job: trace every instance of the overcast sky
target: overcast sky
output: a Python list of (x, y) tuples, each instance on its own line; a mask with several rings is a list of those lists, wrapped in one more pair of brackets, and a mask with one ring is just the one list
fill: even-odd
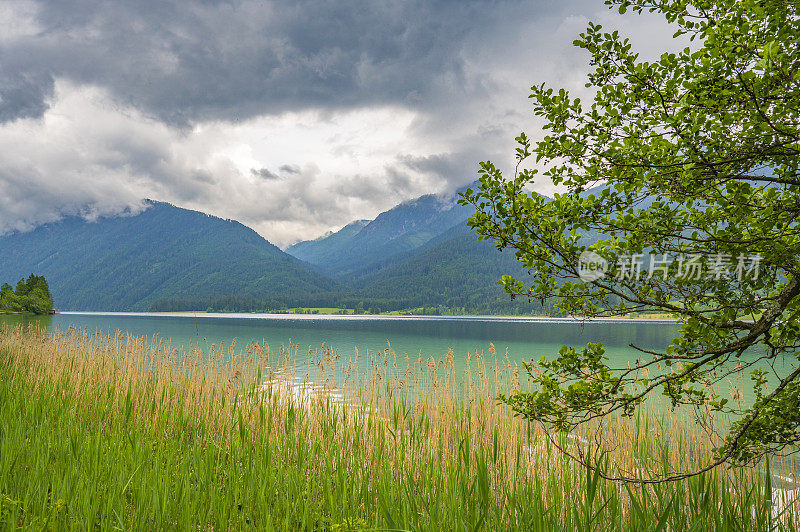
[[(1, 0), (0, 5), (0, 231), (25, 230), (68, 214), (111, 215), (149, 198), (240, 220), (279, 246), (316, 236), (359, 218), (369, 218), (403, 200), (433, 192), (447, 192), (475, 179), (478, 161), (491, 159), (502, 168), (511, 167), (515, 136), (524, 129), (534, 139), (541, 137), (527, 98), (531, 84), (542, 82), (583, 92), (589, 57), (571, 44), (591, 19), (630, 37), (647, 56), (669, 46), (670, 30), (660, 18), (615, 14), (599, 0), (527, 1), (360, 2), (305, 0), (291, 2), (184, 0)], [(553, 190), (547, 182), (536, 184), (541, 193)]]

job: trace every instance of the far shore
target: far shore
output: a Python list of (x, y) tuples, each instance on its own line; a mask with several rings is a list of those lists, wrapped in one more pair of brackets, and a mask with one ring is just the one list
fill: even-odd
[(557, 322), (574, 323), (597, 322), (617, 322), (676, 323), (677, 319), (664, 315), (636, 316), (592, 317), (567, 316), (563, 317), (503, 315), (418, 315), (396, 314), (326, 314), (296, 313), (214, 313), (203, 311), (163, 312), (116, 312), (94, 311), (60, 311), (59, 314), (70, 315), (150, 316), (202, 318), (301, 320), (463, 320), (490, 321), (536, 322), (551, 323)]
[(6, 315), (21, 316), (32, 316), (55, 315), (61, 313), (55, 310), (51, 310), (46, 313), (36, 313), (28, 311), (0, 311), (0, 316)]

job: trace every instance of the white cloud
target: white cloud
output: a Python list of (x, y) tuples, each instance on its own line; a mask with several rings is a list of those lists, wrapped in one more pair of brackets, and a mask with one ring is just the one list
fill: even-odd
[[(323, 232), (333, 225), (348, 223), (353, 215), (370, 217), (408, 197), (422, 194), (435, 185), (421, 175), (407, 190), (380, 186), (391, 181), (384, 166), (400, 151), (414, 153), (421, 148), (419, 139), (406, 135), (414, 114), (399, 108), (382, 108), (323, 113), (318, 111), (291, 112), (275, 117), (261, 117), (241, 123), (204, 123), (187, 131), (174, 129), (131, 108), (118, 106), (106, 90), (59, 81), (50, 108), (41, 119), (22, 119), (0, 126), (0, 185), (0, 231), (28, 229), (66, 214), (89, 212), (107, 214), (138, 205), (143, 197), (167, 201), (252, 225), (273, 242), (283, 245), (305, 235)], [(282, 179), (270, 180), (254, 176), (252, 170), (273, 169)], [(356, 179), (374, 186), (342, 186)]]

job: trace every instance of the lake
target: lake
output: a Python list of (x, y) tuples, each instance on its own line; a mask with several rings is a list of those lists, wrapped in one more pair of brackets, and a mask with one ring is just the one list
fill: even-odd
[[(641, 319), (623, 319), (581, 320), (565, 318), (437, 316), (304, 315), (300, 314), (120, 313), (64, 312), (53, 316), (36, 316), (0, 315), (0, 324), (36, 323), (49, 329), (66, 331), (71, 327), (109, 334), (119, 332), (168, 340), (173, 347), (189, 349), (194, 346), (204, 350), (213, 345), (229, 345), (235, 338), (239, 351), (252, 341), (268, 343), (273, 353), (280, 345), (297, 344), (300, 354), (326, 347), (345, 358), (359, 351), (362, 370), (370, 366), (368, 353), (383, 352), (389, 344), (398, 357), (443, 359), (452, 348), (456, 369), (461, 368), (470, 353), (488, 355), (493, 344), (499, 359), (507, 355), (512, 363), (554, 357), (563, 344), (581, 348), (588, 342), (602, 342), (612, 367), (623, 367), (644, 356), (629, 344), (650, 350), (662, 350), (671, 343), (679, 328), (673, 320)], [(747, 375), (737, 385), (747, 403), (753, 398)], [(775, 361), (781, 370), (788, 368), (795, 359)], [(769, 375), (770, 383), (776, 380)]]
[(452, 348), (457, 360), (465, 358), (470, 353), (488, 353), (492, 343), (500, 357), (507, 353), (511, 361), (526, 361), (556, 354), (561, 345), (583, 346), (588, 342), (603, 342), (610, 360), (623, 364), (636, 359), (638, 352), (630, 347), (630, 343), (646, 349), (662, 349), (669, 345), (677, 330), (676, 324), (669, 320), (627, 320), (615, 319), (588, 321), (559, 318), (431, 316), (344, 316), (271, 314), (143, 313), (89, 313), (65, 312), (52, 316), (29, 317), (15, 316), (0, 316), (0, 322), (11, 324), (36, 322), (52, 330), (66, 330), (73, 327), (110, 334), (119, 331), (138, 336), (159, 336), (170, 341), (174, 347), (198, 346), (202, 349), (213, 344), (229, 344), (234, 338), (241, 347), (252, 341), (265, 342), (274, 347), (291, 342), (300, 346), (301, 351), (327, 346), (343, 355), (353, 354), (356, 348), (360, 353), (382, 351), (389, 345), (400, 356), (441, 358)]

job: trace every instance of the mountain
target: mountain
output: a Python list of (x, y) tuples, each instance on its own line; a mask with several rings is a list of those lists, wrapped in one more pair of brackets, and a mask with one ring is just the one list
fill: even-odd
[(356, 231), (357, 227), (350, 224), (340, 231), (324, 238), (299, 243), (287, 249), (289, 253), (316, 266), (322, 273), (340, 279), (348, 279), (356, 271), (388, 257), (415, 249), (459, 223), (463, 223), (475, 211), (471, 207), (458, 205), (453, 197), (449, 198), (431, 194), (401, 204), (383, 213)]
[(441, 306), (464, 309), (469, 312), (502, 313), (529, 312), (537, 307), (526, 300), (511, 301), (509, 295), (496, 283), (505, 273), (523, 280), (528, 274), (516, 259), (512, 250), (499, 251), (491, 241), (479, 241), (476, 234), (466, 225), (466, 219), (474, 213), (474, 207), (457, 205), (455, 198), (426, 195), (383, 212), (367, 224), (362, 221), (354, 222), (336, 233), (289, 247), (287, 252), (314, 265), (322, 272), (338, 279), (351, 287), (338, 302), (382, 310)]
[(509, 296), (497, 283), (502, 274), (508, 274), (523, 280), (528, 274), (516, 259), (512, 250), (499, 251), (491, 241), (478, 241), (475, 233), (462, 223), (453, 226), (440, 235), (409, 253), (402, 253), (379, 261), (370, 268), (357, 272), (352, 282), (357, 289), (373, 298), (394, 298), (408, 301), (408, 306), (415, 307), (443, 305), (452, 308), (461, 307), (473, 312), (529, 312), (536, 307), (527, 301), (511, 301)]
[[(417, 247), (367, 261), (347, 273), (346, 279), (357, 292), (373, 301), (392, 300), (408, 307), (430, 307), (440, 305), (480, 313), (525, 313), (540, 310), (542, 306), (522, 298), (515, 301), (496, 283), (505, 273), (520, 280), (527, 280), (528, 272), (516, 258), (513, 249), (498, 250), (492, 241), (479, 241), (475, 232), (465, 225), (466, 218), (474, 211), (466, 207), (466, 216)], [(596, 232), (587, 232), (582, 238), (588, 244), (600, 238)], [(548, 312), (554, 311), (553, 301), (547, 301), (545, 307)], [(599, 193), (602, 187), (598, 187), (587, 193)], [(384, 218), (382, 214), (376, 220)]]
[(196, 305), (218, 298), (243, 298), (276, 304), (293, 298), (341, 290), (340, 284), (311, 271), (304, 263), (288, 255), (249, 228), (235, 221), (227, 220), (160, 202), (148, 201), (146, 209), (138, 214), (99, 218), (92, 222), (79, 217), (68, 217), (58, 222), (41, 226), (29, 232), (0, 236), (0, 281), (13, 283), (32, 272), (45, 277), (49, 283), (57, 310), (147, 310), (165, 300), (191, 300)]
[[(480, 241), (465, 223), (474, 210), (441, 196), (429, 195), (396, 206), (372, 220), (358, 220), (330, 235), (289, 247), (292, 257), (240, 223), (150, 200), (142, 213), (88, 220), (73, 216), (32, 230), (0, 237), (0, 281), (14, 282), (32, 272), (47, 277), (58, 310), (170, 310), (263, 311), (295, 307), (328, 307), (391, 310), (442, 306), (477, 313), (512, 313), (536, 311), (538, 306), (523, 300), (513, 301), (496, 283), (504, 273), (524, 280), (527, 274), (510, 250), (498, 251), (490, 241)], [(320, 270), (330, 272), (338, 281), (321, 274)]]
[(352, 222), (336, 232), (330, 232), (323, 236), (313, 240), (299, 242), (285, 249), (285, 252), (297, 258), (312, 264), (321, 264), (325, 262), (325, 258), (336, 252), (337, 250), (344, 249), (348, 244), (371, 220), (357, 220)]

